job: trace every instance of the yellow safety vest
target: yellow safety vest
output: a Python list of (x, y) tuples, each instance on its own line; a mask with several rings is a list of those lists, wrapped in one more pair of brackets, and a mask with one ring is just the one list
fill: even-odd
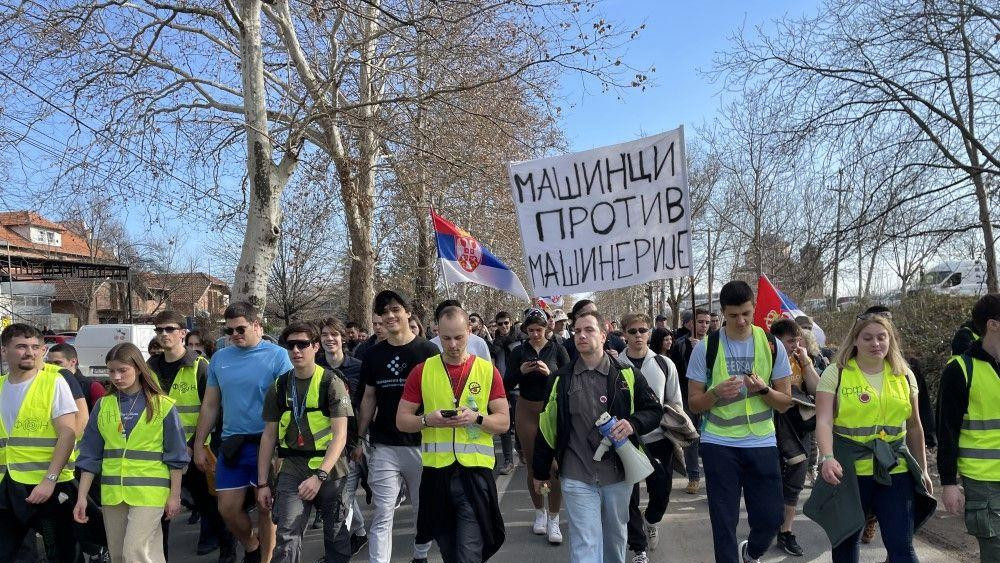
[[(425, 360), (421, 378), (421, 389), (424, 412), (431, 412), (441, 409), (455, 409), (457, 405), (466, 406), (471, 398), (475, 402), (480, 414), (486, 415), (493, 380), (494, 366), (486, 360), (473, 355), (473, 363), (460, 397), (456, 403), (453, 387), (441, 354)], [(465, 427), (452, 428), (427, 427), (421, 430), (422, 437), (421, 452), (423, 466), (434, 468), (448, 467), (457, 461), (461, 466), (493, 468), (495, 463), (493, 436), (479, 428), (478, 435), (471, 437)]]
[[(12, 429), (7, 429), (0, 418), (0, 482), (8, 474), (16, 482), (28, 485), (38, 485), (46, 476), (54, 454), (58, 433), (52, 422), (51, 416), (57, 382), (63, 377), (58, 366), (46, 363), (34, 377), (25, 396)], [(71, 452), (69, 460), (57, 477), (57, 482), (66, 482), (73, 479), (75, 452)], [(7, 381), (8, 375), (0, 376), (0, 393)]]
[[(906, 433), (906, 423), (912, 412), (909, 383), (906, 374), (893, 374), (888, 362), (884, 363), (883, 383), (881, 395), (872, 387), (859, 368), (855, 359), (851, 359), (840, 373), (836, 415), (833, 421), (833, 433), (859, 443), (867, 443), (876, 439), (891, 442), (904, 438)], [(873, 456), (869, 454), (855, 462), (856, 474), (860, 476), (873, 476)], [(908, 471), (906, 460), (900, 456), (897, 466), (891, 470), (891, 475)]]
[(164, 389), (168, 396), (174, 400), (185, 435), (185, 440), (190, 441), (196, 431), (201, 402), (198, 392), (198, 384), (197, 373), (201, 362), (209, 362), (204, 357), (198, 356), (192, 365), (180, 367), (169, 390)]
[(291, 393), (294, 385), (296, 385), (294, 371), (275, 381), (276, 393), (280, 388), (279, 383), (284, 379), (284, 395), (285, 407), (279, 420), (278, 433), (280, 439), (278, 456), (284, 458), (294, 456), (309, 456), (308, 466), (312, 469), (318, 469), (321, 465), (327, 448), (333, 437), (333, 429), (328, 415), (323, 413), (320, 401), (327, 397), (320, 397), (320, 389), (325, 370), (320, 366), (316, 366), (306, 394), (304, 416), (307, 423), (304, 428), (296, 421), (296, 427), (302, 439), (301, 446), (289, 431), (293, 418)]
[(127, 437), (120, 431), (122, 420), (117, 394), (111, 394), (102, 398), (99, 405), (98, 429), (104, 441), (101, 472), (101, 500), (103, 505), (115, 505), (124, 503), (130, 506), (163, 507), (169, 498), (170, 486), (169, 468), (163, 461), (164, 420), (174, 404), (174, 400), (164, 395), (156, 395), (153, 400), (154, 413), (151, 420), (147, 420), (146, 410), (141, 411), (134, 427)]
[(1000, 480), (1000, 377), (989, 363), (966, 355), (960, 357), (958, 362), (965, 376), (969, 393), (968, 408), (964, 416), (959, 438), (958, 470), (961, 475), (978, 480), (995, 482)]
[[(763, 396), (755, 395), (745, 396), (741, 395), (731, 399), (719, 399), (705, 417), (705, 430), (715, 435), (733, 438), (743, 438), (751, 435), (764, 436), (774, 435), (773, 409), (764, 401)], [(770, 385), (772, 370), (772, 354), (766, 331), (754, 325), (752, 331), (754, 346), (754, 373), (761, 378), (765, 385)], [(716, 355), (714, 364), (711, 368), (711, 389), (730, 378), (724, 351), (720, 350)]]

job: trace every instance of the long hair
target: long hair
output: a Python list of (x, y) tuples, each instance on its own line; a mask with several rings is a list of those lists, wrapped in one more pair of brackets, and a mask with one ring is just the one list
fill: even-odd
[[(126, 342), (114, 346), (106, 355), (106, 364), (115, 361), (130, 365), (136, 370), (137, 378), (146, 401), (146, 411), (147, 421), (152, 420), (158, 401), (154, 402), (153, 397), (165, 394), (160, 387), (154, 374), (145, 361), (140, 350), (134, 344)], [(110, 393), (118, 394), (118, 388), (112, 384)]]
[(872, 324), (877, 324), (886, 329), (889, 335), (888, 351), (886, 358), (894, 375), (903, 375), (909, 373), (911, 369), (901, 353), (898, 335), (896, 330), (890, 319), (884, 316), (876, 314), (862, 316), (856, 321), (835, 358), (836, 365), (843, 371), (849, 360), (857, 356), (857, 347), (854, 343), (863, 329)]

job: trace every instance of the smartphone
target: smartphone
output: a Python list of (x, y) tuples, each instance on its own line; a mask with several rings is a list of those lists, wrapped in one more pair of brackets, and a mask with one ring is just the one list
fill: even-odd
[(457, 410), (451, 409), (449, 410), (443, 410), (441, 411), (441, 415), (446, 418), (449, 418), (457, 416)]

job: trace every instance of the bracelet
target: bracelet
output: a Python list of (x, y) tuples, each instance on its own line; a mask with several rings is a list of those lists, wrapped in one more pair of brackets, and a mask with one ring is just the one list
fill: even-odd
[(719, 398), (716, 392), (714, 387), (709, 389), (708, 389), (707, 393), (711, 395), (717, 400)]
[(263, 482), (255, 486), (258, 490), (270, 488), (270, 484), (266, 481)]
[(834, 454), (830, 453), (831, 454), (826, 454), (821, 456), (820, 461), (823, 462), (830, 460), (835, 458)]

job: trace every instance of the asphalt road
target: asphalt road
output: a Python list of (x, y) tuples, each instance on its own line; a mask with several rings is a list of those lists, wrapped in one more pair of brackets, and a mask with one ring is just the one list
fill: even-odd
[[(532, 533), (533, 510), (527, 492), (524, 468), (519, 466), (513, 475), (498, 477), (498, 487), (507, 533), (506, 544), (491, 561), (499, 563), (551, 563), (569, 560), (567, 514), (562, 514), (565, 543), (561, 546), (550, 546), (543, 536), (537, 536)], [(660, 527), (661, 540), (657, 550), (649, 553), (650, 561), (659, 563), (692, 562), (714, 562), (707, 502), (703, 489), (699, 495), (687, 495), (683, 488), (687, 481), (679, 478), (674, 480), (674, 489), (669, 508)], [(958, 561), (979, 561), (975, 544), (964, 533), (964, 525), (959, 519), (938, 514), (928, 528), (930, 533), (921, 533), (914, 542), (921, 563), (952, 563)], [(806, 553), (801, 557), (789, 556), (774, 547), (761, 559), (767, 562), (830, 562), (829, 545), (821, 528), (800, 514), (793, 529)], [(186, 524), (186, 516), (181, 516), (171, 525), (171, 561), (214, 563), (218, 555), (194, 556), (198, 527)], [(406, 562), (410, 561), (415, 521), (411, 507), (406, 503), (397, 510), (394, 529), (393, 562)], [(303, 563), (313, 563), (322, 555), (321, 530), (309, 530), (305, 534)], [(874, 543), (862, 547), (861, 561), (882, 563), (887, 556), (877, 535)], [(745, 537), (748, 531), (744, 513), (738, 534)], [(366, 562), (368, 550), (364, 550), (353, 560)], [(440, 556), (432, 549), (430, 561), (440, 561)], [(802, 496), (803, 501), (811, 490), (807, 487)], [(363, 506), (363, 512), (370, 513), (370, 507)]]

